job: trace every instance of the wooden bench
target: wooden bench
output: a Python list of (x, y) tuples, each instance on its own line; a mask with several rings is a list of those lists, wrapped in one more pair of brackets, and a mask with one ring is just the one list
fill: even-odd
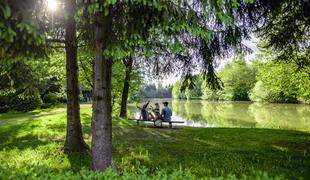
[(139, 126), (139, 122), (141, 121), (142, 122), (153, 122), (155, 127), (157, 127), (156, 123), (159, 122), (162, 128), (162, 123), (169, 123), (169, 128), (172, 128), (172, 124), (175, 123), (185, 123), (182, 121), (168, 121), (170, 122), (166, 121), (158, 120), (154, 121), (150, 120), (137, 119), (133, 118), (129, 118), (128, 120), (135, 120), (137, 122), (137, 126)]

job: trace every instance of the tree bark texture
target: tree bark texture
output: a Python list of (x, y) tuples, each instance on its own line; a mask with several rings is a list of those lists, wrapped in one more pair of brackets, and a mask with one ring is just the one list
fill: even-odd
[(111, 108), (112, 110), (111, 101), (111, 85), (112, 67), (112, 63), (111, 59), (108, 59), (103, 56), (103, 52), (107, 47), (109, 43), (109, 38), (111, 38), (111, 21), (112, 23), (110, 12), (108, 16), (104, 16), (103, 13), (95, 13), (95, 36), (94, 63), (93, 70), (94, 76), (93, 85), (93, 95), (92, 130), (92, 147), (91, 151), (92, 155), (92, 170), (97, 171), (102, 171), (111, 166), (112, 160), (112, 127)]
[(65, 6), (66, 12), (68, 13), (65, 30), (66, 31), (65, 36), (66, 63), (66, 70), (67, 92), (67, 125), (66, 138), (64, 148), (65, 152), (69, 153), (72, 152), (82, 152), (86, 150), (86, 145), (83, 138), (82, 129), (80, 119), (79, 94), (78, 69), (77, 55), (76, 28), (76, 23), (74, 17), (76, 9), (76, 4), (75, 0), (67, 0)]
[(131, 57), (126, 61), (125, 59), (124, 63), (126, 70), (124, 82), (122, 94), (121, 104), (120, 117), (127, 117), (127, 102), (129, 93), (130, 83), (132, 68), (133, 62), (133, 58)]

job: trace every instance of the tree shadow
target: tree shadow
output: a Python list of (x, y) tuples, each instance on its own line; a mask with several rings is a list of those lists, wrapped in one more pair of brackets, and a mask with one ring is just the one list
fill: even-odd
[(81, 113), (81, 117), (82, 129), (84, 134), (90, 134), (91, 132), (91, 115), (86, 113)]
[(56, 142), (63, 141), (63, 136), (65, 133), (65, 126), (64, 122), (58, 121), (55, 123), (53, 118), (41, 120), (42, 119), (36, 119), (42, 116), (53, 115), (63, 113), (63, 111), (52, 111), (45, 113), (40, 113), (34, 112), (26, 113), (24, 118), (19, 119), (22, 114), (18, 114), (18, 115), (11, 118), (8, 117), (2, 121), (6, 121), (5, 124), (2, 124), (0, 130), (0, 150), (18, 148), (18, 149), (35, 148), (42, 145), (45, 145), (52, 142)]
[(54, 115), (59, 114), (65, 112), (65, 110), (57, 111), (58, 110), (54, 110), (52, 111), (43, 111), (45, 112), (39, 111), (23, 112), (11, 112), (3, 114), (0, 114), (1, 119), (0, 120), (0, 125), (9, 125), (21, 122), (33, 120), (33, 119), (38, 118), (45, 116)]
[(43, 141), (38, 138), (38, 136), (30, 135), (24, 135), (26, 136), (18, 137), (18, 138), (10, 136), (8, 137), (3, 137), (2, 135), (0, 142), (0, 151), (4, 150), (5, 149), (13, 149), (17, 148), (21, 150), (26, 149), (30, 147), (33, 149), (34, 149), (39, 146), (48, 144), (51, 142), (47, 141)]
[[(113, 133), (113, 144), (114, 160), (120, 171), (134, 171), (142, 167), (147, 167), (154, 172), (160, 169), (164, 169), (168, 171), (172, 171), (181, 167), (190, 170), (199, 177), (206, 176), (219, 176), (226, 175), (230, 173), (240, 176), (244, 174), (250, 174), (254, 169), (268, 172), (272, 175), (279, 175), (283, 174), (289, 178), (304, 177), (302, 178), (310, 177), (310, 172), (307, 170), (310, 164), (310, 155), (306, 153), (310, 146), (310, 138), (309, 133), (289, 130), (262, 129), (242, 128), (182, 128), (177, 130), (136, 127), (131, 127), (123, 130), (123, 133)], [(128, 169), (128, 167), (136, 167), (136, 169)]]
[(81, 153), (71, 153), (67, 154), (67, 156), (71, 166), (70, 170), (75, 171), (80, 171), (82, 169), (89, 169), (91, 164), (91, 155), (89, 150), (85, 151), (87, 152)]

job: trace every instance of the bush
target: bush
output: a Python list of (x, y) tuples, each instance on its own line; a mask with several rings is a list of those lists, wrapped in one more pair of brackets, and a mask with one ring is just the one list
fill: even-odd
[(251, 101), (260, 102), (265, 102), (263, 101), (269, 102), (273, 101), (272, 100), (273, 93), (265, 87), (262, 81), (258, 81), (250, 92), (250, 97)]
[(258, 102), (262, 102), (281, 103), (296, 103), (298, 102), (297, 95), (293, 93), (289, 94), (282, 91), (281, 91), (278, 93), (273, 92), (271, 89), (271, 88), (266, 87), (266, 86), (262, 81), (258, 81), (250, 92), (250, 99), (253, 101)]
[(34, 110), (41, 107), (42, 103), (42, 101), (39, 94), (38, 93), (34, 93), (36, 94), (30, 95), (16, 96), (11, 99), (9, 103), (10, 110), (11, 109), (19, 111), (23, 111), (24, 112)]
[(53, 105), (49, 103), (44, 103), (41, 105), (41, 109), (46, 109), (51, 107)]
[(57, 94), (53, 93), (50, 93), (43, 95), (42, 100), (44, 103), (51, 104), (56, 104), (58, 102), (58, 98)]
[(206, 100), (215, 101), (220, 100), (220, 98), (218, 94), (219, 91), (215, 91), (208, 88), (209, 87), (204, 87), (202, 99)]
[(2, 105), (4, 106), (0, 106), (0, 113), (4, 113), (8, 112), (10, 108), (9, 107), (8, 105)]
[(58, 103), (67, 103), (67, 96), (65, 91), (61, 91), (63, 92), (55, 93), (57, 95), (57, 99)]
[(249, 91), (254, 87), (256, 80), (255, 76), (256, 72), (254, 68), (250, 65), (246, 63), (244, 56), (238, 56), (233, 59), (232, 63), (228, 64), (226, 64), (224, 68), (220, 71), (219, 75), (224, 84), (224, 88), (221, 93), (221, 98), (219, 99), (222, 99), (230, 101), (248, 101), (249, 99)]
[(267, 61), (259, 60), (256, 64), (258, 70), (256, 79), (257, 78), (258, 82), (255, 86), (251, 91), (251, 99), (257, 101), (257, 100), (262, 101), (281, 103), (297, 103), (298, 101), (307, 102), (310, 98), (310, 84), (309, 73), (302, 69), (298, 69), (298, 68), (295, 64), (285, 63), (278, 63), (275, 61)]
[(48, 93), (43, 95), (42, 97), (43, 103), (46, 105), (43, 105), (43, 109), (45, 107), (49, 107), (58, 103), (66, 103), (67, 101), (67, 97), (65, 92), (50, 92)]

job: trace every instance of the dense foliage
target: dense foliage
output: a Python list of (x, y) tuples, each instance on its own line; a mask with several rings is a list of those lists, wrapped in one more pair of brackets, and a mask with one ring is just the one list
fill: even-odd
[(45, 54), (46, 48), (45, 44), (46, 40), (46, 35), (42, 32), (47, 28), (43, 26), (35, 19), (38, 17), (37, 10), (39, 9), (38, 6), (42, 6), (41, 2), (33, 0), (17, 0), (13, 1), (9, 0), (2, 0), (0, 3), (0, 61), (4, 58), (12, 57), (25, 56), (23, 55), (32, 56), (44, 56)]
[[(49, 58), (42, 59), (26, 58), (16, 58), (4, 59), (0, 61), (0, 112), (7, 112), (8, 110), (27, 111), (33, 110), (41, 107), (46, 108), (59, 103), (66, 103), (65, 82), (65, 59), (63, 51), (56, 51), (51, 53)], [(91, 57), (88, 51), (81, 50), (79, 54), (80, 76), (79, 74), (81, 88), (80, 97), (80, 101), (90, 101), (92, 94), (92, 66)], [(113, 82), (112, 89), (114, 109), (118, 110), (120, 102), (122, 85), (120, 85), (124, 80), (124, 66), (119, 60), (113, 64)], [(139, 89), (141, 82), (141, 78), (138, 72), (132, 72), (132, 82), (130, 88), (129, 100), (135, 100), (139, 99)], [(25, 104), (29, 104), (26, 107)]]
[[(218, 95), (217, 99), (232, 101), (244, 101), (249, 100), (249, 97), (248, 92), (251, 90), (255, 83), (255, 71), (250, 65), (245, 62), (244, 56), (239, 55), (232, 60), (232, 63), (226, 64), (224, 68), (220, 71), (219, 75), (224, 85), (224, 89), (222, 90), (216, 91), (217, 96)], [(212, 99), (214, 95), (213, 92), (210, 95), (210, 89), (205, 89), (204, 94), (204, 98), (208, 99)]]
[(178, 99), (190, 99), (199, 98), (201, 97), (203, 92), (202, 89), (202, 85), (204, 81), (202, 77), (203, 76), (194, 76), (193, 81), (194, 81), (193, 86), (194, 87), (186, 87), (184, 91), (181, 91), (182, 87), (182, 81), (178, 81), (173, 85), (172, 92), (172, 97)]
[(272, 56), (264, 56), (259, 58), (258, 58), (255, 65), (257, 69), (257, 75), (256, 77), (258, 82), (256, 83), (254, 88), (251, 91), (251, 100), (254, 101), (280, 102), (287, 103), (305, 102), (309, 102), (310, 98), (310, 80), (309, 75), (304, 69), (302, 70), (298, 69), (297, 65), (290, 63), (278, 63), (274, 61), (267, 61), (266, 63), (266, 58), (272, 58)]
[(310, 92), (310, 79), (306, 69), (299, 69), (297, 65), (293, 63), (278, 63), (274, 57), (267, 53), (258, 55), (251, 65), (245, 61), (244, 57), (238, 56), (233, 59), (231, 63), (226, 64), (224, 68), (218, 72), (224, 86), (222, 90), (212, 90), (206, 86), (205, 82), (203, 82), (201, 78), (197, 78), (196, 83), (202, 86), (196, 86), (192, 89), (186, 89), (184, 93), (180, 90), (181, 86), (180, 82), (175, 83), (173, 87), (173, 97), (180, 99), (190, 99), (196, 97), (209, 100), (243, 101), (251, 100), (251, 101), (287, 103), (309, 102)]
[(251, 66), (247, 64), (243, 56), (239, 55), (233, 59), (231, 63), (226, 64), (224, 68), (218, 73), (221, 80), (223, 84), (223, 89), (219, 90), (213, 90), (208, 87), (206, 83), (201, 76), (197, 75), (195, 79), (195, 85), (192, 89), (186, 88), (185, 92), (180, 91), (180, 87), (181, 85), (179, 81), (174, 85), (173, 92), (173, 97), (181, 99), (185, 98), (189, 99), (194, 98), (200, 98), (210, 100), (219, 100), (236, 101), (240, 101), (249, 100), (248, 92), (251, 90), (255, 83), (255, 70)]
[[(81, 92), (85, 101), (91, 100), (93, 84), (93, 58), (89, 49), (82, 47), (84, 48), (79, 48), (79, 52), (78, 57), (80, 70), (79, 73), (79, 80), (81, 88)], [(125, 65), (120, 61), (115, 61), (112, 66), (112, 103), (114, 111), (119, 111), (120, 104), (121, 100), (123, 85), (125, 78)], [(135, 101), (139, 99), (139, 89), (142, 83), (141, 73), (135, 68), (130, 74), (131, 78), (131, 84), (130, 82), (128, 101)]]
[(50, 59), (16, 58), (8, 58), (0, 61), (0, 71), (1, 69), (0, 78), (0, 106), (3, 112), (8, 110), (29, 111), (41, 107), (48, 107), (54, 104), (67, 102), (64, 90), (65, 87), (64, 82), (64, 60), (61, 52), (52, 53)]

